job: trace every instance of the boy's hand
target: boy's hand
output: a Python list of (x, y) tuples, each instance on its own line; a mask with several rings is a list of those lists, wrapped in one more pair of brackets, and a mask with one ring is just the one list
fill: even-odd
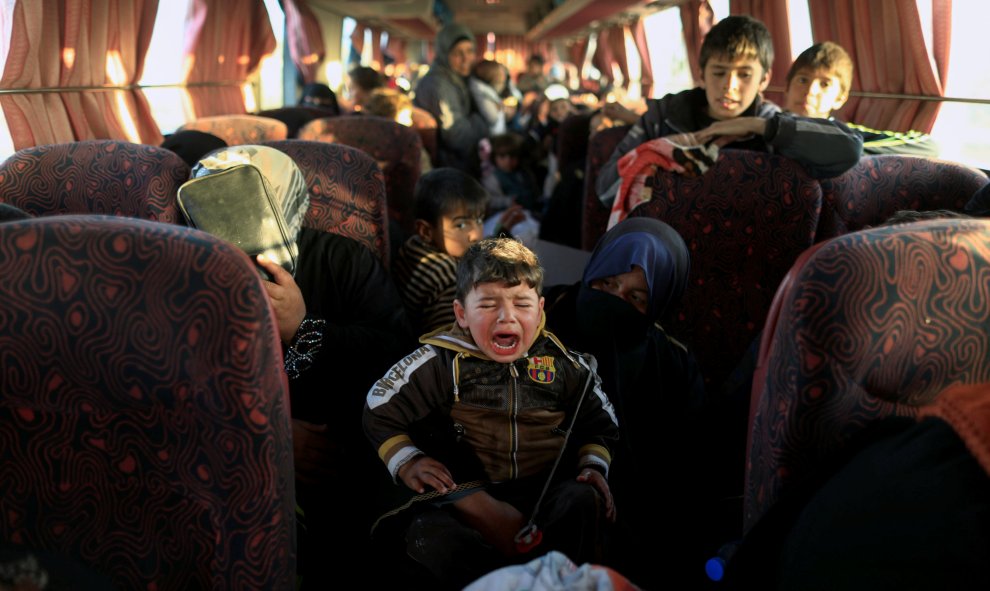
[(635, 124), (640, 118), (640, 114), (627, 108), (622, 104), (615, 102), (609, 102), (601, 109), (605, 116), (612, 120), (620, 121), (627, 124)]
[(767, 120), (759, 117), (738, 117), (715, 122), (705, 129), (689, 134), (696, 140), (697, 144), (704, 144), (714, 139), (716, 144), (720, 147), (739, 140), (755, 135), (762, 136), (766, 130)]
[(606, 511), (606, 517), (611, 523), (615, 523), (616, 513), (614, 502), (607, 482), (604, 476), (598, 471), (594, 469), (584, 468), (576, 479), (579, 482), (584, 482), (590, 484), (595, 487), (605, 501)]
[(514, 203), (501, 214), (497, 223), (497, 226), (508, 232), (516, 225), (526, 219), (526, 214), (522, 206), (517, 203)]
[(274, 311), (280, 337), (284, 343), (291, 343), (306, 313), (305, 303), (301, 292), (292, 275), (272, 260), (262, 255), (257, 255), (257, 261), (269, 274), (273, 278), (274, 282), (262, 280)]
[(399, 468), (398, 476), (406, 486), (420, 494), (425, 493), (425, 486), (429, 486), (441, 493), (445, 494), (455, 486), (452, 476), (444, 464), (428, 456), (422, 455), (412, 459)]

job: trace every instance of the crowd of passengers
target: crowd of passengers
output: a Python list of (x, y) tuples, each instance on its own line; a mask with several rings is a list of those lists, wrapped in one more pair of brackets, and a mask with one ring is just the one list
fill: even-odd
[[(934, 155), (937, 147), (926, 134), (871, 131), (830, 117), (848, 99), (853, 65), (842, 47), (826, 41), (803, 52), (789, 70), (784, 108), (761, 98), (770, 78), (774, 47), (765, 25), (750, 17), (735, 16), (720, 20), (707, 35), (700, 51), (703, 85), (647, 102), (641, 113), (614, 104), (590, 106), (547, 77), (537, 55), (514, 83), (503, 66), (490, 60), (476, 61), (474, 36), (463, 25), (446, 25), (436, 37), (435, 61), (410, 96), (368, 67), (350, 73), (350, 109), (407, 122), (412, 105), (430, 112), (440, 125), (437, 163), (423, 153), (423, 173), (414, 190), (415, 222), (388, 271), (370, 251), (348, 238), (290, 225), (299, 256), (294, 274), (270, 260), (259, 259), (284, 347), (291, 396), (297, 501), (300, 511), (299, 568), (304, 588), (324, 587), (343, 568), (359, 570), (377, 588), (459, 589), (484, 576), (495, 578), (477, 588), (506, 588), (505, 568), (559, 552), (574, 562), (609, 566), (640, 588), (704, 587), (704, 561), (737, 533), (742, 467), (729, 463), (746, 444), (738, 435), (747, 415), (706, 391), (690, 351), (663, 331), (658, 320), (677, 305), (687, 283), (691, 257), (676, 230), (656, 219), (616, 217), (593, 251), (578, 284), (544, 286), (542, 267), (526, 244), (537, 236), (578, 247), (585, 156), (558, 163), (558, 142), (582, 144), (605, 125), (632, 125), (599, 176), (597, 194), (611, 208), (629, 187), (634, 158), (701, 146), (766, 151), (796, 160), (815, 178), (836, 177), (854, 165), (864, 152)], [(209, 134), (181, 131), (164, 143), (193, 165), (192, 177), (203, 179), (236, 164), (252, 164), (269, 179), (286, 220), (299, 220), (309, 201), (299, 170), (287, 155), (268, 147), (227, 145)], [(301, 104), (340, 113), (343, 106), (325, 85), (308, 85)], [(4, 217), (20, 217), (4, 205)]]

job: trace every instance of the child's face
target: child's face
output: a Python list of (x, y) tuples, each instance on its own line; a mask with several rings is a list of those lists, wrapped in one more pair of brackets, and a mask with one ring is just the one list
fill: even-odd
[(839, 109), (845, 102), (848, 94), (842, 89), (839, 77), (832, 72), (824, 68), (801, 68), (795, 73), (787, 87), (785, 99), (785, 109), (802, 116), (817, 118), (828, 118), (832, 111)]
[(715, 120), (731, 119), (739, 116), (752, 105), (758, 94), (768, 86), (770, 78), (770, 71), (765, 72), (757, 58), (745, 56), (732, 59), (723, 55), (715, 55), (710, 58), (704, 68), (702, 85), (705, 89), (708, 106), (708, 114)]
[(509, 151), (504, 152), (500, 151), (495, 153), (494, 160), (495, 166), (500, 170), (507, 172), (513, 172), (517, 169), (519, 161), (518, 155)]
[(569, 101), (565, 99), (559, 99), (552, 102), (550, 105), (548, 116), (558, 122), (562, 122), (570, 113), (571, 105)]
[(432, 228), (432, 243), (440, 250), (456, 258), (462, 257), (470, 245), (483, 237), (483, 220), (477, 212), (468, 210), (465, 206), (461, 205), (448, 214), (442, 216), (440, 222)]
[(523, 357), (536, 339), (543, 311), (544, 299), (538, 296), (536, 289), (523, 282), (515, 286), (509, 286), (503, 283), (489, 282), (479, 284), (469, 291), (463, 302), (455, 299), (454, 306), (455, 317), (459, 326), (469, 330), (475, 343), (488, 358), (501, 363), (508, 363)]

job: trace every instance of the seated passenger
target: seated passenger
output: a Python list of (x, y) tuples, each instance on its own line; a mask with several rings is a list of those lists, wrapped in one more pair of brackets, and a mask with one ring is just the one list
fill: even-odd
[(254, 165), (265, 178), (281, 208), (290, 235), (299, 249), (294, 276), (271, 260), (259, 258), (258, 262), (275, 280), (264, 281), (284, 348), (293, 420), (297, 502), (304, 511), (308, 532), (300, 546), (300, 571), (308, 576), (323, 572), (330, 556), (340, 565), (354, 566), (366, 559), (370, 514), (366, 495), (355, 494), (345, 482), (365, 482), (377, 472), (373, 456), (361, 441), (360, 417), (365, 392), (395, 358), (408, 351), (412, 338), (401, 299), (385, 268), (368, 248), (346, 237), (301, 226), (310, 201), (303, 176), (291, 158), (276, 149), (260, 146), (237, 146), (211, 154), (194, 166), (193, 177), (205, 177), (239, 164)]
[(690, 146), (715, 142), (718, 146), (776, 153), (798, 161), (813, 178), (827, 178), (840, 175), (857, 163), (862, 151), (862, 138), (840, 122), (820, 119), (811, 119), (783, 113), (778, 106), (761, 98), (760, 94), (770, 83), (773, 47), (770, 35), (763, 23), (748, 16), (730, 16), (719, 21), (705, 37), (700, 53), (703, 82), (700, 87), (656, 99), (647, 99), (647, 111), (630, 130), (601, 170), (595, 188), (603, 203), (611, 207), (621, 183), (617, 165), (620, 158), (644, 143), (659, 138), (667, 138), (677, 144)]
[[(682, 571), (693, 558), (699, 579), (706, 555), (699, 543), (703, 540), (701, 519), (693, 519), (705, 507), (702, 502), (715, 496), (704, 474), (712, 469), (712, 460), (702, 452), (708, 444), (700, 433), (706, 403), (703, 382), (693, 357), (681, 343), (668, 336), (658, 324), (662, 316), (677, 305), (688, 282), (690, 259), (684, 240), (667, 224), (651, 218), (631, 218), (619, 223), (601, 238), (587, 263), (581, 283), (546, 289), (547, 327), (570, 347), (594, 355), (603, 386), (615, 408), (620, 436), (609, 480), (617, 502), (618, 528), (605, 564), (615, 568), (646, 589), (659, 588), (663, 580), (686, 580), (691, 571)], [(656, 487), (658, 469), (667, 483)], [(665, 557), (663, 569), (657, 569), (656, 558)]]
[(340, 114), (340, 110), (335, 93), (326, 84), (318, 83), (309, 83), (304, 86), (302, 92), (299, 102), (300, 106), (316, 108), (327, 111), (327, 116), (335, 116)]
[[(833, 111), (840, 109), (848, 99), (853, 73), (853, 63), (846, 51), (838, 44), (828, 41), (811, 46), (801, 53), (788, 71), (785, 101), (785, 109), (800, 116), (830, 119)], [(917, 131), (900, 132), (875, 130), (846, 121), (845, 125), (863, 137), (863, 153), (868, 154), (902, 154), (937, 157), (939, 153), (939, 147), (930, 135)]]
[(357, 66), (348, 73), (348, 81), (347, 90), (350, 100), (350, 107), (352, 111), (359, 112), (363, 109), (363, 105), (374, 90), (385, 86), (385, 78), (379, 71), (373, 68), (365, 66)]
[(227, 147), (226, 141), (212, 134), (196, 130), (181, 130), (165, 136), (161, 146), (177, 154), (192, 168), (204, 156), (212, 151)]
[(392, 270), (416, 334), (431, 332), (454, 323), (453, 301), (455, 296), (457, 261), (471, 245), (483, 237), (482, 221), (488, 196), (483, 187), (471, 176), (453, 168), (438, 168), (420, 177), (416, 186), (414, 196), (415, 233), (399, 249)]
[[(482, 240), (468, 249), (457, 268), (456, 325), (420, 339), (425, 345), (396, 364), (368, 393), (364, 414), (365, 432), (392, 476), (420, 495), (410, 507), (418, 509), (394, 535), (404, 540), (407, 555), (427, 569), (443, 588), (459, 589), (487, 572), (511, 562), (523, 562), (557, 549), (576, 562), (598, 562), (606, 520), (614, 519), (615, 511), (606, 478), (618, 429), (612, 407), (600, 388), (591, 358), (565, 349), (555, 337), (543, 330), (542, 270), (534, 254), (512, 238)], [(523, 527), (536, 524), (539, 535), (526, 536)], [(429, 419), (430, 428), (416, 429)]]
[[(412, 100), (407, 94), (397, 89), (387, 88), (377, 88), (368, 95), (362, 105), (362, 113), (389, 119), (407, 127), (411, 127), (413, 123), (412, 108), (413, 110)], [(420, 157), (420, 173), (424, 174), (432, 169), (432, 166), (429, 153), (425, 148), (421, 148)]]

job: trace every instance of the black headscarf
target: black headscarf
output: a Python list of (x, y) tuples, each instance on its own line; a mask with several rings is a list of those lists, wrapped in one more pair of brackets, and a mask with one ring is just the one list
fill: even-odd
[(199, 160), (214, 150), (227, 147), (227, 143), (222, 139), (214, 135), (205, 132), (194, 130), (182, 130), (166, 136), (161, 146), (174, 152), (178, 155), (192, 168)]
[[(613, 341), (616, 347), (626, 350), (638, 348), (647, 337), (649, 330), (682, 295), (687, 284), (690, 262), (688, 250), (681, 236), (666, 223), (650, 218), (630, 218), (616, 225), (599, 240), (586, 266), (577, 297), (578, 321), (584, 336)], [(650, 295), (645, 316), (621, 298), (591, 288), (592, 281), (629, 272), (639, 266), (644, 272)]]
[(299, 102), (300, 106), (314, 107), (328, 110), (338, 115), (340, 111), (336, 95), (326, 84), (318, 83), (308, 83), (303, 87), (301, 96)]

